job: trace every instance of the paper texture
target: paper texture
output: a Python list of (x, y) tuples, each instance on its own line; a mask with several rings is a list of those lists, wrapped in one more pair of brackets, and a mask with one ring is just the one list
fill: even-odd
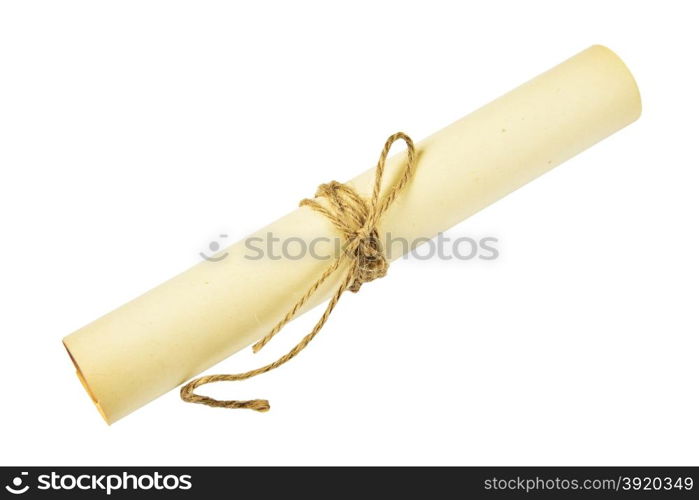
[[(606, 47), (594, 46), (416, 144), (418, 156), (415, 176), (381, 221), (380, 232), (409, 240), (438, 234), (637, 119), (641, 110), (638, 87), (622, 61)], [(228, 256), (219, 262), (203, 262), (64, 338), (64, 343), (76, 365), (82, 380), (107, 422), (112, 423), (181, 384), (265, 335), (327, 266), (329, 261), (309, 257), (299, 260), (249, 260), (250, 252), (242, 241), (227, 248)], [(324, 236), (331, 239), (337, 237), (331, 224), (309, 208), (299, 208), (259, 231), (258, 237), (272, 232), (277, 238), (293, 237), (308, 240)], [(360, 193), (368, 197), (373, 179), (373, 168), (350, 181)], [(399, 174), (405, 154), (398, 154), (388, 161), (385, 187)], [(315, 295), (306, 310), (326, 300), (339, 281), (341, 272)], [(317, 184), (333, 179), (308, 179), (310, 198)], [(318, 254), (331, 251), (329, 246), (317, 245)], [(401, 248), (393, 248), (390, 255), (397, 258)]]

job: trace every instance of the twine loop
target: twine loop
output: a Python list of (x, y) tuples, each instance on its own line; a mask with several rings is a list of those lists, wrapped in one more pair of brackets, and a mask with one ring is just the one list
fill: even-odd
[[(374, 184), (371, 198), (363, 199), (352, 186), (334, 181), (319, 186), (313, 199), (303, 199), (299, 206), (306, 206), (326, 217), (341, 235), (344, 240), (343, 250), (330, 265), (265, 337), (253, 345), (253, 352), (258, 352), (291, 320), (325, 281), (342, 267), (345, 261), (349, 261), (346, 274), (313, 329), (295, 346), (286, 354), (275, 361), (259, 368), (237, 374), (210, 375), (197, 378), (182, 387), (180, 394), (183, 401), (216, 407), (233, 408), (246, 408), (261, 412), (268, 411), (270, 407), (268, 400), (219, 400), (194, 393), (195, 389), (203, 385), (216, 382), (244, 380), (271, 371), (292, 359), (306, 347), (322, 328), (345, 291), (357, 292), (363, 284), (385, 276), (389, 266), (381, 241), (377, 227), (381, 218), (414, 174), (415, 152), (413, 141), (405, 133), (397, 132), (386, 140), (375, 170)], [(386, 160), (392, 146), (398, 140), (403, 140), (407, 147), (407, 159), (402, 174), (396, 183), (382, 196), (382, 182)]]
[[(389, 265), (383, 250), (378, 232), (371, 217), (371, 207), (368, 201), (358, 196), (352, 188), (338, 182), (334, 181), (320, 186), (316, 193), (316, 199), (304, 199), (299, 206), (308, 206), (315, 210), (324, 214), (334, 225), (337, 230), (342, 233), (344, 240), (343, 251), (346, 257), (356, 262), (353, 279), (348, 288), (351, 292), (357, 292), (363, 283), (385, 276)], [(322, 199), (326, 200), (325, 205), (317, 200)]]

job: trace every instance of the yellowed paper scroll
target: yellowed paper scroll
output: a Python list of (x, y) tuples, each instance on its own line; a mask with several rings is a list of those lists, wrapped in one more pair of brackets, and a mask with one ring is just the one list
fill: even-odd
[[(631, 73), (611, 50), (595, 45), (416, 144), (418, 157), (415, 177), (383, 218), (379, 230), (395, 241), (435, 236), (637, 119), (641, 111), (640, 95)], [(78, 370), (78, 374), (108, 424), (116, 421), (264, 336), (326, 267), (329, 261), (307, 256), (296, 261), (246, 258), (245, 240), (224, 249), (229, 255), (217, 263), (206, 260), (66, 337), (64, 342)], [(338, 237), (329, 221), (308, 208), (298, 208), (251, 236), (264, 238), (269, 232), (279, 238), (292, 237), (309, 241), (327, 237), (328, 249), (316, 243), (316, 254), (332, 254), (331, 241)], [(373, 175), (373, 168), (349, 182), (363, 195), (369, 197)], [(306, 310), (326, 300), (336, 287), (342, 272), (318, 291)], [(399, 153), (388, 161), (385, 185), (391, 182), (406, 159)], [(310, 196), (318, 183), (331, 179), (308, 179)], [(403, 248), (388, 248), (388, 254), (396, 258)]]

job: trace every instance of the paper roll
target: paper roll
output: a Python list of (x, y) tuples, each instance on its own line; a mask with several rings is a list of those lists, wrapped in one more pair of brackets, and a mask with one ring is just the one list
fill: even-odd
[[(418, 165), (413, 179), (381, 221), (379, 231), (390, 235), (394, 242), (434, 236), (639, 118), (641, 109), (639, 91), (627, 67), (611, 50), (595, 45), (415, 145)], [(69, 335), (63, 341), (77, 369), (78, 375), (106, 421), (112, 423), (179, 385), (265, 335), (328, 265), (328, 261), (310, 256), (297, 260), (250, 259), (249, 238), (224, 249), (228, 256), (217, 262), (205, 261)], [(337, 234), (329, 221), (308, 208), (299, 208), (256, 233), (253, 237), (299, 238), (307, 243), (324, 236), (329, 242), (316, 245), (316, 255), (327, 255)], [(340, 278), (340, 273), (319, 289), (305, 309), (312, 308), (328, 298)], [(384, 187), (393, 181), (406, 160), (404, 152), (388, 160)], [(373, 179), (373, 168), (349, 182), (361, 194), (368, 197)], [(393, 259), (400, 255), (402, 247), (388, 249)], [(309, 179), (309, 196), (319, 180)]]

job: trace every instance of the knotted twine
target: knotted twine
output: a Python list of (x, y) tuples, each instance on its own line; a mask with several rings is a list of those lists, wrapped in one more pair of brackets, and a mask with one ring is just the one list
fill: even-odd
[[(341, 234), (344, 239), (343, 251), (264, 338), (253, 345), (253, 352), (258, 352), (292, 319), (324, 282), (349, 259), (347, 272), (317, 323), (303, 339), (287, 353), (275, 361), (259, 368), (236, 374), (224, 374), (204, 376), (193, 380), (181, 388), (181, 398), (186, 402), (202, 404), (214, 407), (235, 408), (246, 408), (261, 412), (267, 412), (270, 408), (268, 400), (219, 400), (193, 393), (195, 389), (203, 385), (216, 382), (245, 380), (275, 369), (294, 358), (309, 344), (322, 328), (345, 291), (358, 292), (362, 284), (385, 276), (389, 265), (377, 229), (378, 222), (414, 174), (415, 151), (413, 141), (405, 133), (399, 132), (389, 137), (385, 143), (375, 170), (373, 191), (370, 200), (365, 200), (351, 186), (334, 181), (319, 186), (314, 199), (303, 199), (299, 206), (307, 206), (326, 217)], [(407, 160), (401, 177), (385, 195), (380, 196), (386, 159), (393, 144), (400, 139), (407, 144)], [(318, 203), (317, 198), (325, 198), (326, 204)]]

